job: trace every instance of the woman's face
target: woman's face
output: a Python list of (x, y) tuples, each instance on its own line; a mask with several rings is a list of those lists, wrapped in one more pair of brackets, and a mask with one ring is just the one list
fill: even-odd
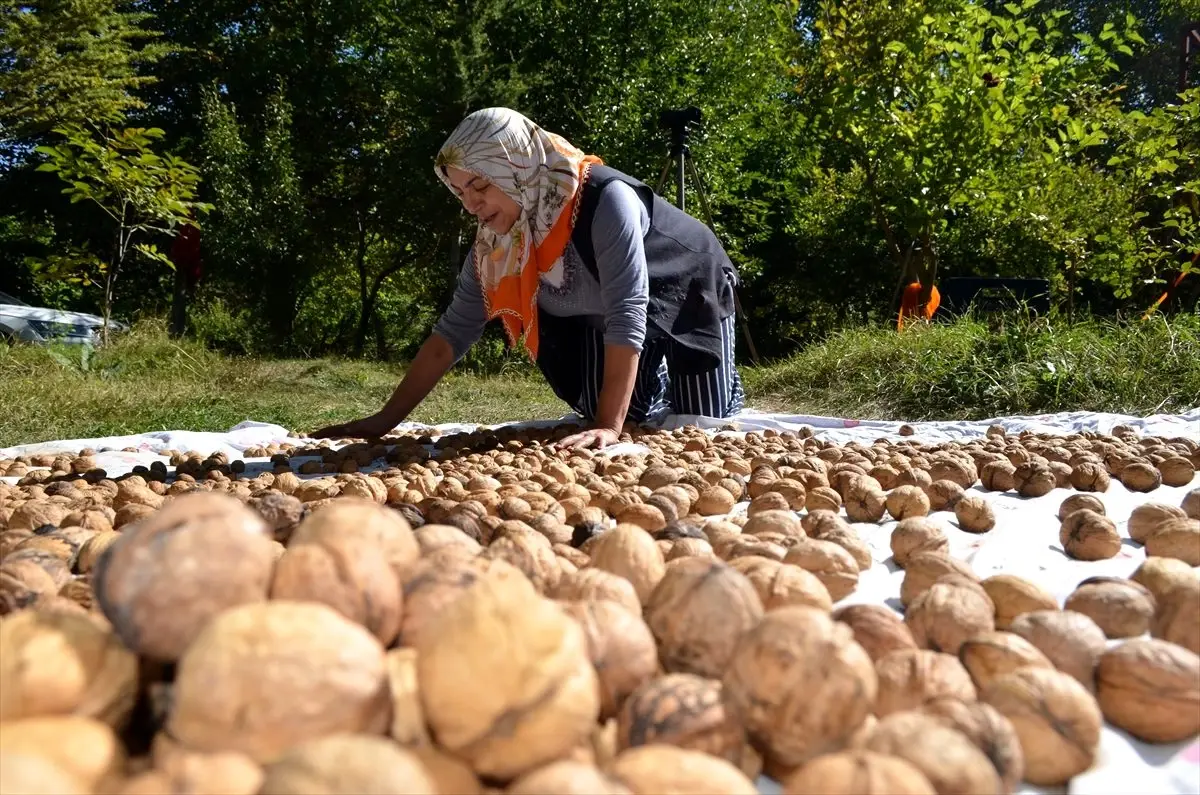
[(480, 223), (485, 225), (498, 234), (508, 234), (520, 215), (521, 206), (485, 177), (477, 175), (452, 167), (447, 167), (447, 176), (454, 192), (461, 200), (465, 209), (477, 218)]

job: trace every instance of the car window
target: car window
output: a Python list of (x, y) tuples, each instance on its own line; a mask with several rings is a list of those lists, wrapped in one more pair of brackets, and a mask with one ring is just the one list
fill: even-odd
[(14, 305), (29, 306), (24, 302), (19, 300), (14, 297), (0, 291), (0, 304), (10, 304)]

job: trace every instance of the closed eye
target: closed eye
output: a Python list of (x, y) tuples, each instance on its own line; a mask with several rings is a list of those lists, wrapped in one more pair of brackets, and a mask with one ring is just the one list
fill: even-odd
[[(464, 187), (480, 192), (486, 191), (490, 187), (490, 183), (486, 182), (482, 177), (474, 176)], [(460, 197), (463, 195), (464, 191), (452, 186), (454, 193)]]

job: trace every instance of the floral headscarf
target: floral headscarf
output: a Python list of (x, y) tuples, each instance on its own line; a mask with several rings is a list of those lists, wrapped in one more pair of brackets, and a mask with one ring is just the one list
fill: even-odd
[(529, 354), (536, 359), (538, 346), (536, 297), (541, 274), (550, 270), (560, 261), (573, 230), (580, 189), (591, 165), (603, 162), (598, 157), (586, 155), (559, 135), (544, 130), (520, 113), (506, 108), (489, 108), (472, 113), (463, 120), (440, 149), (435, 160), (435, 173), (450, 188), (446, 167), (453, 167), (489, 180), (520, 206), (520, 215), (508, 234), (502, 236), (480, 223), (473, 246), (475, 268), (482, 288), (488, 319), (500, 316), (512, 345), (522, 336)]

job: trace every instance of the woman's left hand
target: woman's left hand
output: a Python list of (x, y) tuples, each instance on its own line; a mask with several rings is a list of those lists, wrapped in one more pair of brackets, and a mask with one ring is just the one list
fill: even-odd
[(589, 448), (600, 449), (612, 444), (616, 444), (619, 440), (619, 431), (606, 427), (594, 427), (566, 437), (559, 442), (558, 446), (562, 448)]

